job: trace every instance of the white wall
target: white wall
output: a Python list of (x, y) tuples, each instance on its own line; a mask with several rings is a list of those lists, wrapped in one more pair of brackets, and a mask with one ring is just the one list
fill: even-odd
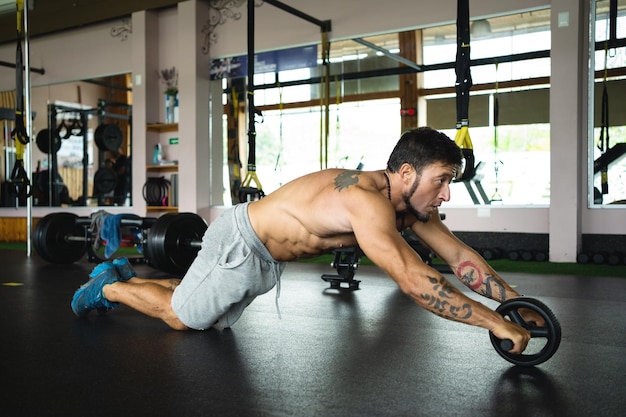
[[(29, 42), (31, 67), (44, 69), (46, 74), (31, 73), (31, 83), (33, 87), (131, 72), (132, 68), (130, 59), (132, 54), (130, 37), (125, 40), (111, 35), (111, 30), (123, 26), (123, 19), (103, 24), (99, 24), (71, 31), (53, 34), (48, 36), (34, 38)], [(15, 71), (9, 68), (0, 69), (0, 91), (15, 90)], [(15, 43), (0, 45), (0, 60), (8, 62), (15, 62), (16, 54), (16, 48)]]
[[(332, 20), (331, 40), (347, 39), (375, 34), (388, 33), (456, 22), (457, 0), (422, 1), (408, 0), (359, 0), (358, 2), (346, 0), (283, 0), (282, 2), (319, 20)], [(255, 9), (255, 50), (261, 51), (320, 42), (320, 27), (292, 15), (270, 4), (264, 3)], [(247, 50), (247, 7), (245, 3), (241, 9), (233, 10), (242, 14), (240, 19), (227, 18), (225, 23), (217, 28), (217, 42), (211, 46), (211, 56), (221, 57), (245, 54)], [(470, 18), (485, 17), (506, 13), (512, 10), (528, 10), (550, 7), (548, 0), (471, 0), (470, 5)]]

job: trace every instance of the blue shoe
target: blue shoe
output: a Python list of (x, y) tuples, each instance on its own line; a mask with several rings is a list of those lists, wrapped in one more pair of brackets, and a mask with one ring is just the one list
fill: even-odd
[[(96, 309), (102, 313), (117, 307), (118, 303), (112, 303), (103, 297), (102, 290), (105, 285), (119, 281), (119, 277), (116, 268), (110, 263), (103, 263), (94, 268), (87, 283), (83, 284), (75, 293), (71, 303), (71, 307), (74, 313), (79, 317), (85, 317), (92, 309)], [(93, 272), (99, 272), (97, 275)]]
[(96, 265), (90, 273), (89, 276), (90, 279), (96, 278), (98, 276), (103, 272), (110, 268), (111, 263), (112, 262), (108, 261), (107, 262), (103, 262)]
[(112, 263), (115, 267), (119, 276), (119, 281), (126, 281), (132, 278), (137, 276), (137, 274), (131, 265), (128, 259), (123, 257), (124, 258), (118, 258), (114, 259)]

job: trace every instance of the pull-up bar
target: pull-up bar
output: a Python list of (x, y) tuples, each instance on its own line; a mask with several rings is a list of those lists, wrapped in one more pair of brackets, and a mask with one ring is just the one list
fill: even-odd
[[(0, 66), (2, 66), (10, 68), (17, 68), (17, 65), (14, 63), (4, 61), (0, 61)], [(42, 75), (45, 74), (45, 70), (42, 68), (36, 68), (30, 67), (30, 71), (33, 72), (37, 73)], [(24, 68), (24, 67), (25, 66), (21, 67)]]
[(322, 32), (331, 32), (331, 21), (329, 20), (322, 21), (300, 11), (279, 1), (275, 0), (265, 0), (265, 2), (283, 10), (295, 16), (303, 19), (320, 27)]

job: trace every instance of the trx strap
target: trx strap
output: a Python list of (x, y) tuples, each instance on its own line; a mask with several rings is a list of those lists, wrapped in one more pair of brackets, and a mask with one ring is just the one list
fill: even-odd
[(340, 115), (341, 93), (341, 86), (337, 75), (334, 76), (335, 88), (335, 101), (336, 109), (335, 130), (335, 134), (337, 143), (339, 143), (340, 137)]
[[(255, 114), (263, 115), (254, 107), (254, 21), (254, 1), (248, 1), (248, 53), (247, 74), (248, 78), (249, 128), (248, 132), (249, 144), (249, 150), (248, 171), (246, 177), (242, 183), (242, 186), (250, 185), (253, 180), (258, 187), (258, 190), (253, 188), (250, 190), (256, 190), (259, 198), (264, 196), (260, 182), (256, 176), (255, 155), (255, 139), (256, 135), (254, 123), (254, 118)], [(265, 0), (264, 3), (268, 3), (293, 15), (308, 21), (317, 25), (321, 28), (322, 34), (322, 42), (324, 50), (323, 54), (327, 55), (328, 33), (331, 29), (331, 21), (321, 21), (295, 9), (277, 0)], [(329, 64), (328, 60), (323, 58), (327, 65), (326, 72), (326, 78), (329, 78)], [(326, 125), (328, 125), (328, 108), (326, 111)], [(327, 137), (326, 139), (326, 149), (327, 147)]]
[(320, 169), (328, 169), (328, 154), (329, 132), (330, 118), (329, 120), (330, 102), (330, 44), (328, 40), (328, 33), (323, 30), (321, 35), (322, 53), (322, 64), (324, 68), (324, 72), (322, 76), (322, 81), (320, 85), (321, 90), (320, 97), (321, 110), (320, 115)]
[(494, 98), (493, 116), (494, 132), (494, 163), (495, 185), (495, 190), (489, 202), (502, 202), (502, 198), (499, 192), (499, 183), (498, 178), (499, 168), (498, 164), (500, 163), (497, 156), (498, 146), (498, 135), (499, 117), (498, 80), (498, 62), (496, 59), (495, 64), (495, 68), (496, 76)]
[[(610, 147), (609, 141), (610, 137), (609, 132), (609, 100), (607, 86), (607, 75), (606, 60), (607, 51), (605, 47), (605, 65), (602, 96), (601, 103), (601, 127), (598, 145), (598, 149), (604, 154)], [(603, 195), (608, 194), (608, 163), (601, 166), (601, 192)]]
[(456, 72), (456, 101), (457, 117), (455, 143), (461, 148), (465, 164), (462, 172), (457, 175), (456, 181), (466, 181), (472, 178), (475, 174), (475, 162), (472, 143), (469, 133), (469, 91), (472, 86), (472, 81), (470, 69), (470, 36), (469, 13), (469, 0), (458, 0), (457, 5), (457, 48), (455, 72)]
[[(605, 41), (604, 46), (604, 62), (603, 89), (601, 103), (601, 127), (598, 148), (604, 155), (610, 149), (609, 120), (609, 99), (607, 85), (608, 58), (609, 50), (609, 43), (614, 44), (617, 37), (616, 31), (617, 27), (617, 0), (610, 0), (609, 23), (608, 25), (610, 34)], [(608, 174), (608, 162), (600, 168), (601, 178), (601, 194), (605, 195), (609, 193)]]
[(11, 138), (15, 139), (16, 159), (11, 175), (10, 182), (15, 188), (16, 196), (19, 197), (24, 189), (26, 196), (30, 196), (30, 182), (24, 166), (24, 154), (25, 148), (29, 141), (24, 121), (24, 97), (22, 51), (22, 28), (24, 0), (16, 0), (17, 10), (17, 37), (16, 60), (16, 97), (15, 120), (15, 126), (11, 133)]
[(17, 6), (17, 37), (16, 60), (16, 97), (15, 120), (15, 127), (11, 133), (11, 137), (25, 145), (29, 142), (29, 140), (24, 122), (24, 99), (23, 95), (24, 91), (23, 80), (23, 64), (22, 59), (23, 55), (22, 50), (22, 27), (23, 0), (16, 0)]
[(341, 137), (340, 114), (340, 108), (342, 96), (342, 86), (340, 83), (339, 78), (336, 74), (334, 77), (335, 89), (335, 112), (336, 110), (335, 119), (334, 147), (334, 150), (336, 159), (338, 156), (339, 145), (341, 142)]
[[(254, 66), (255, 62), (254, 55), (254, 28), (255, 24), (254, 1), (248, 1), (248, 33), (247, 76), (248, 120), (248, 138), (249, 150), (247, 172), (245, 177), (242, 182), (239, 194), (241, 202), (257, 199), (264, 197), (261, 184), (256, 173), (256, 140), (255, 117), (256, 114), (262, 115), (256, 108), (254, 102)], [(253, 181), (256, 187), (252, 186)]]
[(236, 204), (240, 202), (239, 195), (241, 184), (241, 161), (239, 155), (239, 139), (238, 135), (239, 131), (239, 94), (242, 93), (244, 83), (230, 81), (231, 90), (229, 95), (230, 101), (228, 123), (228, 157), (229, 175), (231, 191), (231, 200), (232, 204)]
[[(277, 86), (279, 94), (279, 147), (274, 168), (274, 172), (282, 172), (282, 161), (281, 161), (283, 149), (283, 101), (282, 88), (279, 80), (277, 82)], [(276, 76), (278, 80), (278, 72)]]

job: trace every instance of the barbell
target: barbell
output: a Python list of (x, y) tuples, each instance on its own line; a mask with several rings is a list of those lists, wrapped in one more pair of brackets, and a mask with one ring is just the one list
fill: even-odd
[(202, 238), (208, 226), (204, 219), (193, 213), (167, 213), (158, 218), (149, 230), (145, 250), (145, 255), (149, 263), (158, 269), (175, 274), (184, 273), (192, 263), (200, 249)]
[[(491, 342), (498, 354), (506, 360), (516, 365), (523, 366), (532, 366), (540, 364), (546, 361), (552, 357), (559, 347), (561, 339), (561, 327), (559, 321), (551, 310), (543, 303), (536, 299), (528, 297), (520, 297), (504, 301), (496, 310), (499, 314), (526, 329), (530, 332), (531, 338), (525, 350), (522, 354), (513, 354), (508, 351), (513, 348), (513, 341), (506, 339), (502, 340), (497, 338), (493, 333), (489, 333)], [(534, 323), (525, 321), (519, 309), (526, 309), (531, 310), (539, 314), (545, 322), (545, 326), (538, 326)]]
[[(120, 227), (135, 227), (142, 230), (141, 237), (131, 241), (132, 245), (142, 246), (145, 260), (154, 267), (163, 271), (174, 274), (184, 274), (195, 258), (200, 248), (202, 236), (208, 227), (204, 219), (193, 213), (167, 213), (156, 219), (134, 216), (120, 219)], [(33, 243), (35, 250), (41, 258), (50, 263), (65, 264), (76, 262), (86, 254), (89, 244), (93, 243), (95, 238), (91, 235), (90, 230), (92, 219), (85, 217), (80, 217), (72, 213), (60, 212), (46, 215), (36, 225), (33, 236)]]

